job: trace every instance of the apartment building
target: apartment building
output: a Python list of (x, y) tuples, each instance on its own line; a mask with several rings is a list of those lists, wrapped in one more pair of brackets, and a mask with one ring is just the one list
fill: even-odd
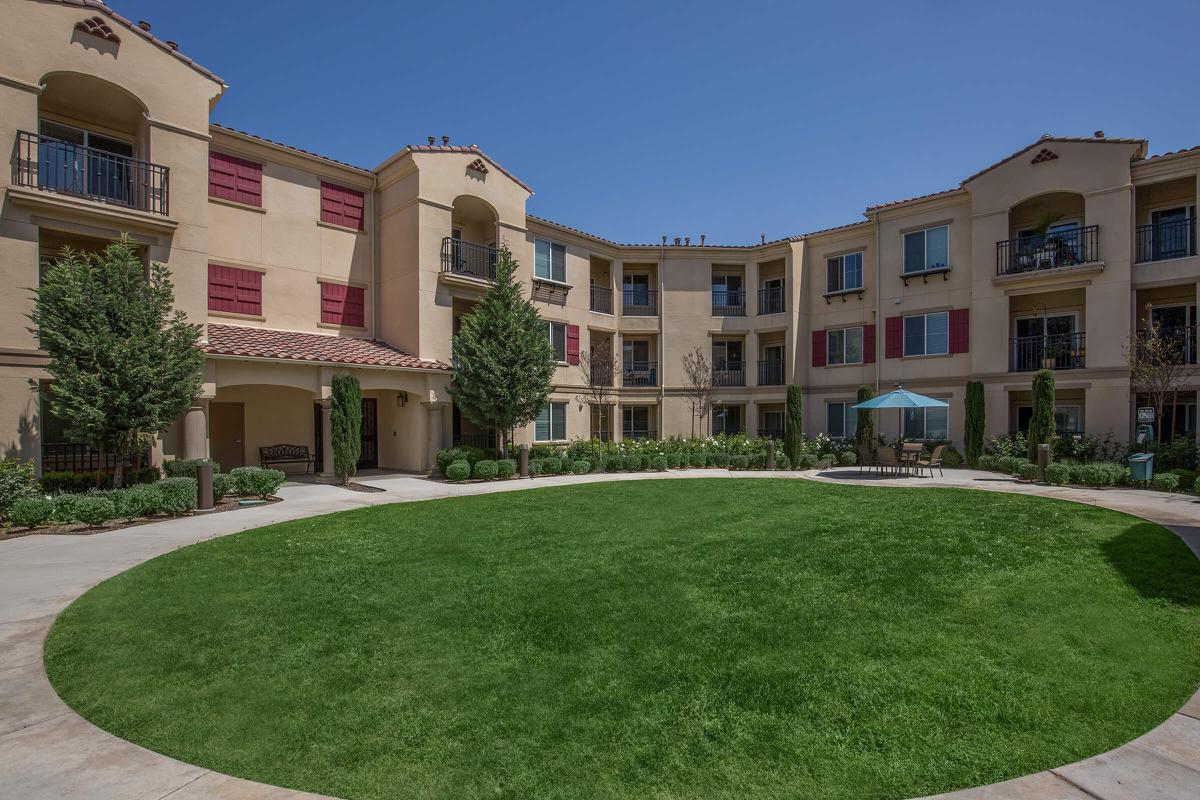
[[(100, 467), (99, 455), (67, 439), (44, 399), (52, 388), (27, 318), (41, 263), (67, 247), (94, 251), (124, 233), (172, 272), (180, 309), (204, 327), (204, 383), (201, 395), (155, 447), (154, 458), (212, 456), (227, 467), (258, 463), (258, 448), (279, 443), (306, 445), (329, 473), (329, 383), (333, 374), (351, 371), (364, 387), (363, 467), (428, 470), (438, 447), (492, 440), (458, 412), (447, 392), (453, 331), (491, 284), (499, 244), (511, 248), (559, 358), (550, 405), (518, 438), (526, 442), (744, 431), (751, 436), (781, 435), (786, 385), (803, 386), (805, 433), (853, 436), (855, 391), (862, 384), (884, 392), (898, 385), (950, 401), (949, 407), (900, 416), (881, 411), (877, 429), (914, 438), (963, 440), (963, 390), (968, 379), (984, 382), (989, 435), (1020, 429), (1029, 422), (1031, 371), (1056, 369), (1059, 430), (1129, 439), (1135, 402), (1124, 347), (1149, 318), (1186, 332), (1180, 359), (1194, 366), (1197, 283), (1195, 208), (1200, 176), (1200, 149), (1150, 156), (1142, 139), (1043, 137), (938, 194), (872, 206), (851, 224), (776, 241), (733, 246), (674, 236), (646, 244), (619, 243), (526, 213), (532, 189), (477, 147), (438, 139), (405, 147), (375, 168), (356, 166), (209, 122), (227, 84), (150, 31), (94, 0), (2, 0), (8, 23), (0, 50), (0, 140), (12, 163), (0, 180), (0, 277), (8, 287), (0, 320), (0, 454), (32, 459), (45, 470)], [(713, 408), (697, 420), (689, 403), (683, 359), (698, 348), (712, 367)], [(1167, 425), (1194, 436), (1197, 372), (1191, 370)], [(603, 415), (586, 403), (589, 383), (610, 381), (613, 405)]]

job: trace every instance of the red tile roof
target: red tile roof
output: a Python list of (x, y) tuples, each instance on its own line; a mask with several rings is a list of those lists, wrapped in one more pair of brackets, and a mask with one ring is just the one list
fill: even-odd
[[(533, 189), (506, 169), (498, 162), (486, 154), (476, 144), (466, 145), (414, 145), (406, 145), (402, 150), (385, 160), (384, 165), (402, 153), (408, 152), (431, 153), (462, 153), (473, 154), (483, 159), (492, 165), (531, 194), (535, 193)], [(375, 169), (380, 169), (381, 165)]]
[(394, 367), (448, 371), (452, 367), (439, 361), (421, 359), (377, 340), (210, 323), (207, 327), (208, 341), (200, 346), (207, 353), (215, 355), (371, 366)]
[(225, 82), (217, 75), (197, 63), (167, 42), (159, 39), (136, 25), (135, 23), (117, 13), (100, 0), (51, 0), (64, 5), (94, 10), (102, 12), (124, 27), (178, 59), (206, 77), (227, 88)]
[(371, 175), (373, 170), (306, 150), (258, 135), (216, 123), (211, 123), (209, 128), (241, 136), (270, 145), (288, 150), (305, 156), (319, 159), (336, 165), (350, 168)]
[(1173, 151), (1169, 151), (1157, 154), (1146, 156), (1144, 160), (1150, 160), (1163, 158), (1197, 152), (1200, 151), (1200, 145)]
[(866, 210), (868, 212), (889, 207), (951, 194), (962, 191), (960, 187), (943, 190), (908, 198), (888, 201), (868, 206)]
[(1141, 155), (1144, 155), (1147, 140), (1138, 138), (1094, 137), (1058, 137), (1047, 135), (966, 178), (960, 183), (963, 185), (996, 168), (1020, 156), (1035, 147), (1049, 143), (1098, 143), (1137, 144), (1141, 145)]

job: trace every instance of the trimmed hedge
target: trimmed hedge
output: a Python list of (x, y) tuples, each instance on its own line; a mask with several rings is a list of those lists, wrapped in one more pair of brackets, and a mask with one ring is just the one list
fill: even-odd
[(256, 467), (239, 467), (229, 473), (233, 481), (234, 490), (240, 494), (257, 496), (262, 499), (267, 499), (277, 491), (287, 480), (286, 474), (281, 470)]
[(448, 480), (457, 482), (465, 480), (469, 478), (471, 474), (471, 464), (463, 458), (452, 462), (448, 465), (445, 471), (445, 475)]
[(998, 467), (1000, 471), (1008, 475), (1015, 475), (1022, 460), (1014, 456), (1003, 456), (998, 459)]
[(447, 469), (452, 462), (460, 460), (468, 462), (468, 466), (472, 466), (477, 462), (491, 457), (490, 453), (479, 448), (467, 446), (461, 446), (440, 450), (436, 453), (435, 458), (439, 471), (448, 477)]
[(160, 502), (159, 511), (173, 516), (177, 516), (194, 510), (197, 502), (197, 483), (195, 479), (184, 477), (173, 477), (164, 479), (154, 484), (160, 496)]
[(189, 459), (185, 460), (175, 460), (164, 462), (164, 471), (167, 477), (185, 477), (196, 478), (197, 474), (197, 469), (201, 464), (208, 463), (212, 465), (214, 474), (223, 472), (220, 464), (210, 459)]
[(780, 452), (776, 452), (776, 470), (792, 470), (792, 465), (790, 460), (786, 453)]
[(32, 462), (20, 462), (15, 459), (0, 460), (0, 519), (4, 518), (13, 504), (22, 499), (33, 497), (36, 492), (35, 468)]
[(688, 457), (688, 463), (691, 468), (702, 468), (707, 466), (707, 458), (705, 454), (700, 452), (693, 452)]
[(998, 458), (996, 456), (989, 454), (980, 455), (977, 461), (977, 465), (978, 469), (988, 471), (997, 471), (999, 468)]
[(481, 480), (490, 480), (496, 478), (498, 474), (498, 469), (497, 462), (493, 460), (481, 459), (475, 463), (472, 472), (473, 478)]
[(1173, 492), (1177, 490), (1180, 482), (1178, 476), (1169, 472), (1155, 474), (1151, 481), (1152, 488), (1159, 491), (1168, 492)]
[(1018, 466), (1018, 474), (1021, 479), (1032, 481), (1037, 480), (1040, 471), (1037, 464), (1027, 461), (1023, 461)]
[[(100, 489), (111, 489), (113, 480), (112, 473), (105, 473), (100, 476), (97, 488), (97, 471), (83, 472), (53, 471), (44, 474), (38, 483), (42, 493), (54, 495), (65, 493), (84, 493)], [(160, 479), (162, 474), (157, 467), (150, 466), (142, 469), (127, 471), (123, 477), (125, 487), (136, 485), (152, 483)]]
[(1056, 485), (1063, 485), (1069, 482), (1070, 476), (1070, 470), (1067, 464), (1056, 462), (1052, 462), (1046, 466), (1045, 478), (1048, 483)]
[(571, 472), (577, 475), (588, 474), (591, 470), (591, 465), (588, 461), (580, 459), (575, 461), (571, 464)]
[(212, 477), (212, 496), (214, 506), (217, 505), (224, 499), (225, 495), (235, 490), (235, 480), (231, 475), (215, 472)]
[(734, 454), (729, 456), (729, 468), (733, 470), (744, 470), (748, 468), (749, 462), (748, 456), (739, 454)]
[(13, 525), (24, 528), (33, 528), (45, 525), (54, 518), (55, 504), (52, 499), (38, 496), (21, 498), (15, 501), (8, 511), (8, 517)]
[(511, 478), (516, 475), (518, 469), (518, 465), (516, 461), (512, 459), (500, 459), (495, 462), (497, 467), (497, 477), (501, 479)]
[(843, 466), (852, 466), (857, 464), (857, 456), (855, 452), (851, 451), (843, 451), (838, 457), (839, 463)]
[(663, 472), (669, 470), (669, 460), (664, 456), (658, 456), (650, 459), (649, 468), (652, 470)]

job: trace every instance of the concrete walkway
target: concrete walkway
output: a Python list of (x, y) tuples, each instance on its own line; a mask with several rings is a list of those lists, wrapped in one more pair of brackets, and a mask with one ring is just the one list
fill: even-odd
[[(387, 492), (357, 493), (323, 485), (289, 484), (278, 493), (287, 502), (213, 515), (189, 517), (88, 536), (30, 536), (0, 542), (0, 798), (60, 800), (64, 798), (172, 800), (300, 800), (314, 795), (255, 783), (170, 759), (108, 734), (82, 719), (60, 701), (46, 678), (42, 661), (43, 641), (54, 619), (62, 609), (92, 586), (137, 564), (183, 546), (269, 524), (370, 505), (519, 490), (528, 488), (632, 479), (717, 478), (808, 479), (846, 484), (963, 487), (1049, 496), (1112, 508), (1165, 524), (1183, 538), (1200, 558), (1200, 500), (1194, 497), (1127, 490), (1085, 490), (1021, 485), (993, 474), (953, 469), (937, 479), (884, 479), (860, 475), (853, 467), (821, 473), (730, 473), (720, 470), (685, 470), (659, 474), (570, 476), (455, 486), (416, 476), (388, 476), (362, 480)], [(1114, 751), (1067, 766), (1003, 783), (939, 796), (956, 800), (1129, 800), (1195, 800), (1200, 797), (1200, 692), (1177, 713), (1153, 731)]]

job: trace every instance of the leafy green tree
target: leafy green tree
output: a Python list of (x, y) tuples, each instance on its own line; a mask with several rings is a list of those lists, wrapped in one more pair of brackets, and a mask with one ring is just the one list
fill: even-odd
[(975, 466), (980, 455), (982, 455), (985, 429), (985, 404), (983, 383), (979, 381), (968, 381), (966, 385), (965, 400), (965, 429), (964, 433), (965, 455), (968, 464)]
[[(857, 409), (856, 442), (870, 447), (874, 438), (872, 410), (868, 409)], [(865, 402), (873, 397), (873, 392), (870, 386), (862, 385), (857, 391), (857, 403)]]
[(34, 291), (35, 305), (30, 317), (33, 332), (49, 355), (52, 389), (46, 396), (56, 416), (64, 420), (66, 435), (103, 453), (115, 453), (117, 465), (112, 485), (122, 486), (124, 461), (147, 434), (159, 434), (185, 410), (200, 391), (203, 354), (197, 347), (201, 327), (187, 322), (183, 312), (174, 310), (173, 286), (166, 266), (152, 262), (148, 269), (125, 236), (95, 255), (65, 249), (60, 258), (45, 265), (40, 287)]
[(351, 375), (339, 374), (332, 377), (331, 384), (330, 429), (335, 473), (343, 485), (354, 475), (361, 453), (362, 395), (358, 379)]
[(1044, 443), (1050, 443), (1055, 431), (1054, 415), (1055, 397), (1055, 379), (1052, 370), (1044, 369), (1035, 373), (1033, 380), (1033, 404), (1028, 436), (1028, 451), (1030, 460), (1036, 461), (1038, 445)]
[(802, 390), (799, 385), (792, 384), (787, 386), (786, 395), (784, 442), (784, 451), (792, 464), (797, 464), (803, 449)]
[(497, 431), (501, 456), (507, 457), (507, 443), (514, 429), (531, 423), (545, 406), (549, 397), (555, 356), (547, 331), (546, 323), (523, 293), (522, 284), (513, 278), (517, 264), (507, 246), (501, 246), (497, 262), (495, 282), (474, 309), (462, 318), (461, 328), (453, 340), (454, 375), (448, 389), (463, 415), (474, 424)]

